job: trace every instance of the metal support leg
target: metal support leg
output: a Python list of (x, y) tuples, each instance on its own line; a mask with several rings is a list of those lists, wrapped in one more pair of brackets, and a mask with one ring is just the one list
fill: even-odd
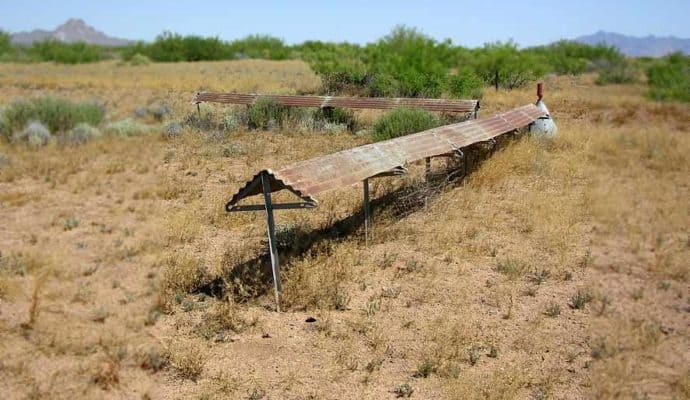
[(200, 120), (201, 118), (200, 103), (197, 103), (197, 106), (198, 116)]
[(277, 248), (277, 243), (275, 231), (275, 226), (273, 212), (273, 205), (271, 199), (271, 193), (270, 184), (264, 173), (261, 177), (264, 195), (265, 207), (267, 215), (267, 229), (269, 242), (269, 246), (273, 277), (276, 306), (276, 310), (280, 313), (280, 298), (281, 286), (280, 277), (279, 258)]
[(431, 173), (431, 159), (432, 158), (429, 157), (425, 158), (425, 178), (428, 182), (429, 181)]
[(363, 179), (363, 191), (364, 213), (365, 237), (365, 245), (368, 246), (368, 234), (369, 226), (371, 223), (370, 200), (369, 197), (369, 183), (368, 179)]

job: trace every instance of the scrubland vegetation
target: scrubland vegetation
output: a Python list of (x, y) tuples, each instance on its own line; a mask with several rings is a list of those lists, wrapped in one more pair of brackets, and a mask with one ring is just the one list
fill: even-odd
[(604, 45), (592, 46), (563, 40), (549, 45), (521, 49), (512, 41), (491, 43), (472, 49), (453, 44), (450, 40), (438, 41), (413, 28), (399, 26), (378, 41), (365, 45), (311, 41), (290, 46), (277, 38), (265, 35), (252, 35), (245, 38), (227, 42), (216, 37), (184, 36), (169, 32), (162, 33), (151, 43), (140, 42), (128, 47), (112, 49), (79, 43), (69, 44), (53, 41), (36, 43), (30, 47), (12, 47), (7, 34), (0, 33), (0, 61), (38, 62), (45, 61), (72, 64), (93, 62), (115, 58), (132, 65), (147, 65), (153, 62), (209, 61), (247, 59), (287, 60), (305, 60), (322, 79), (321, 92), (331, 94), (345, 94), (382, 97), (435, 97), (480, 98), (485, 85), (508, 89), (521, 87), (548, 74), (578, 75), (593, 72), (598, 73), (597, 84), (625, 84), (640, 81), (645, 75), (650, 85), (649, 96), (657, 100), (672, 100), (687, 101), (687, 82), (690, 75), (688, 56), (676, 54), (654, 61), (629, 59), (612, 47)]
[[(447, 61), (459, 49), (403, 30), (369, 47), (305, 42), (303, 60), (134, 64), (111, 61), (89, 64), (1, 64), (0, 226), (0, 391), (4, 398), (189, 398), (193, 399), (342, 398), (556, 399), (687, 398), (690, 394), (688, 265), (690, 110), (686, 104), (653, 100), (676, 98), (686, 62), (680, 57), (646, 61), (650, 81), (603, 86), (592, 59), (623, 60), (613, 50), (561, 43), (553, 51), (553, 71), (572, 75), (545, 77), (546, 99), (562, 135), (549, 143), (521, 134), (499, 142), (497, 148), (472, 147), (467, 176), (447, 183), (448, 171), (458, 171), (452, 160), (434, 159), (428, 182), (422, 165), (412, 165), (408, 176), (376, 179), (372, 187), (374, 223), (368, 246), (362, 236), (360, 187), (344, 188), (321, 196), (318, 209), (276, 211), (282, 260), (283, 313), (274, 312), (265, 248), (264, 214), (224, 212), (227, 198), (260, 168), (274, 167), (444, 123), (447, 117), (412, 110), (368, 111), (286, 109), (266, 100), (250, 108), (203, 105), (199, 113), (188, 101), (197, 90), (275, 93), (315, 93), (332, 85), (338, 93), (368, 93), (375, 88), (447, 94), (495, 83), (492, 77)], [(489, 45), (499, 61), (477, 56), (475, 61), (499, 76), (500, 91), (485, 90), (481, 114), (488, 115), (534, 101), (534, 88), (523, 84), (550, 71), (503, 66), (545, 56), (537, 50), (516, 50), (512, 44)], [(441, 62), (424, 73), (387, 59), (389, 50), (413, 56), (418, 47)], [(260, 58), (294, 58), (295, 48), (280, 56), (281, 43), (256, 36), (255, 43), (266, 43)], [(142, 44), (134, 54), (154, 58)], [(290, 199), (287, 193), (275, 193), (276, 201)], [(185, 39), (169, 35), (169, 45)], [(249, 54), (256, 45), (236, 49)], [(360, 70), (359, 81), (346, 75)]]

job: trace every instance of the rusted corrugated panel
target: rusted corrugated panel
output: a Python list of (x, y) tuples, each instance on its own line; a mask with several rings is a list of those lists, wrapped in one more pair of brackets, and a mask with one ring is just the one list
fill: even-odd
[(459, 100), (412, 98), (371, 98), (316, 96), (261, 95), (255, 94), (215, 93), (206, 93), (202, 92), (195, 95), (193, 99), (193, 103), (208, 102), (247, 105), (253, 104), (258, 98), (270, 98), (283, 105), (289, 106), (312, 107), (336, 107), (370, 109), (390, 109), (403, 106), (405, 107), (426, 109), (431, 111), (444, 112), (467, 113), (475, 111), (478, 107), (478, 100)]
[(259, 183), (261, 174), (265, 173), (269, 176), (272, 192), (284, 189), (288, 189), (306, 201), (312, 203), (317, 203), (313, 195), (341, 187), (351, 185), (376, 175), (421, 159), (447, 154), (472, 144), (489, 140), (502, 134), (522, 128), (546, 114), (534, 105), (530, 104), (486, 119), (468, 121), (436, 128), (414, 134), (354, 148), (296, 163), (276, 171), (268, 169), (261, 171), (243, 188), (234, 195), (228, 204), (229, 209), (243, 198), (262, 193), (262, 189)]

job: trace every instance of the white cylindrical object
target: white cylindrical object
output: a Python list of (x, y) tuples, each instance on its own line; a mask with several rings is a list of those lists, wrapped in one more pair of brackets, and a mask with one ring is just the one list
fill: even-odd
[(558, 131), (555, 123), (551, 117), (548, 109), (541, 98), (536, 104), (537, 107), (546, 113), (547, 116), (541, 117), (532, 123), (529, 127), (529, 132), (532, 134), (543, 137), (550, 138), (556, 137), (558, 135)]

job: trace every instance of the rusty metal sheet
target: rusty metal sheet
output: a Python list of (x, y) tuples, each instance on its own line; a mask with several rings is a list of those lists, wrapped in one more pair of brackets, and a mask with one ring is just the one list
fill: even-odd
[(418, 108), (438, 112), (461, 113), (470, 113), (479, 109), (479, 100), (460, 100), (417, 98), (377, 98), (355, 97), (309, 96), (243, 94), (231, 93), (220, 93), (200, 92), (193, 97), (193, 103), (210, 102), (230, 104), (249, 105), (254, 104), (259, 98), (270, 98), (282, 105), (305, 107), (337, 107), (367, 109), (389, 109), (400, 107)]
[(266, 174), (269, 178), (271, 192), (287, 189), (312, 205), (319, 204), (313, 196), (326, 191), (354, 184), (388, 171), (401, 168), (410, 163), (429, 157), (445, 155), (475, 143), (487, 141), (502, 134), (525, 127), (539, 118), (545, 116), (545, 112), (534, 105), (530, 104), (488, 118), (463, 122), (444, 126), (409, 135), (338, 152), (298, 162), (275, 171), (268, 169), (261, 171), (231, 198), (225, 209), (230, 210), (243, 198), (263, 193), (261, 185), (261, 175)]

